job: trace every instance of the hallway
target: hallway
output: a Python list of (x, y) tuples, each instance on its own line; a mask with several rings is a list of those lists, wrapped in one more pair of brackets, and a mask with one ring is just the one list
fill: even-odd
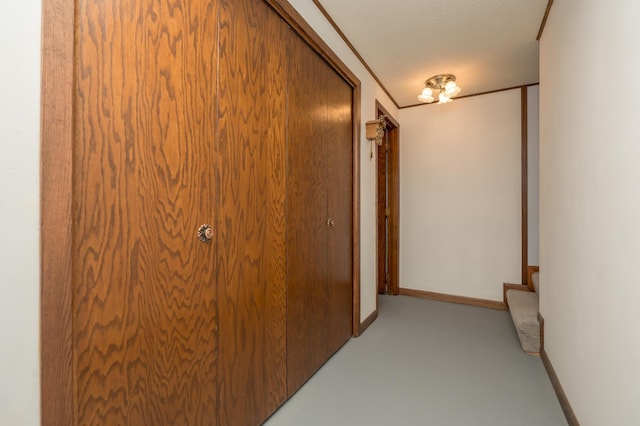
[(419, 299), (405, 296), (380, 296), (379, 317), (360, 338), (350, 340), (309, 382), (266, 422), (265, 426), (336, 426), (357, 425), (378, 426), (441, 425), (542, 426), (567, 424), (540, 358), (522, 352), (508, 312)]

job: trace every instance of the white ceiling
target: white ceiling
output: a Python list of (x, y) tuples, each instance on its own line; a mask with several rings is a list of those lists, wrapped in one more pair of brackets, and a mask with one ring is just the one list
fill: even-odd
[(536, 38), (548, 0), (318, 0), (386, 88), (401, 107), (417, 104), (417, 96), (424, 86), (424, 81), (433, 75), (444, 73), (455, 75), (462, 90), (458, 97), (538, 82), (538, 44)]

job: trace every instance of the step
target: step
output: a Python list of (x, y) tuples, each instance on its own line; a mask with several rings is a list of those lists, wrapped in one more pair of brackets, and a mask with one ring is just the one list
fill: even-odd
[(512, 319), (518, 335), (523, 351), (530, 353), (540, 353), (540, 324), (537, 316), (539, 309), (538, 294), (531, 291), (508, 290), (506, 296)]

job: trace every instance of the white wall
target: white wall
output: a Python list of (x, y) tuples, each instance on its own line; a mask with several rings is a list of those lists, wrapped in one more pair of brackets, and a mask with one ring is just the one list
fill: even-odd
[(527, 125), (528, 133), (527, 137), (528, 179), (528, 215), (527, 219), (528, 223), (528, 265), (539, 265), (539, 85), (527, 87)]
[(541, 292), (540, 309), (545, 319), (545, 348), (581, 425), (623, 425), (640, 424), (640, 288), (638, 268), (640, 261), (640, 81), (640, 56), (638, 52), (640, 4), (637, 0), (566, 0), (554, 3), (541, 42), (540, 99), (540, 278)]
[(405, 288), (502, 301), (502, 282), (521, 282), (521, 103), (520, 88), (481, 96), (459, 99), (447, 105), (427, 105), (400, 110), (401, 133), (400, 152), (400, 228), (400, 286)]
[[(293, 6), (360, 80), (362, 92), (361, 117), (361, 157), (360, 161), (361, 169), (361, 270), (361, 321), (367, 318), (376, 308), (376, 272), (376, 159), (369, 160), (370, 146), (365, 137), (364, 123), (369, 120), (375, 119), (375, 100), (377, 99), (394, 118), (398, 120), (398, 110), (381, 88), (313, 3), (312, 0), (288, 0)], [(401, 137), (404, 130), (401, 125)]]
[(39, 89), (41, 1), (26, 0), (18, 2), (5, 2), (0, 17), (0, 107), (0, 193), (3, 197), (0, 212), (1, 241), (0, 246), (0, 425), (39, 425), (39, 207)]

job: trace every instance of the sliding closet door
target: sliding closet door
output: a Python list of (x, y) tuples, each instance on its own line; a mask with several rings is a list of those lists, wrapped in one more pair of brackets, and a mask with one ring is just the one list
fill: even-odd
[(287, 270), (287, 343), (288, 391), (291, 396), (327, 359), (327, 327), (329, 319), (326, 307), (328, 303), (327, 274), (327, 193), (325, 148), (326, 98), (326, 77), (324, 61), (297, 36), (291, 32), (289, 56), (288, 170), (287, 187)]
[(352, 177), (351, 88), (337, 75), (333, 69), (298, 37), (293, 34), (290, 44), (289, 80), (287, 214), (287, 258), (288, 266), (287, 289), (287, 346), (288, 394), (292, 394), (351, 336), (352, 273)]
[(218, 249), (216, 253), (219, 315), (219, 346), (218, 363), (220, 424), (233, 426), (258, 425), (286, 399), (286, 234), (285, 207), (286, 191), (286, 46), (290, 28), (261, 0), (221, 0), (220, 11), (219, 90), (219, 133), (216, 142), (219, 202), (216, 208)]
[(331, 221), (328, 234), (328, 313), (328, 350), (331, 355), (342, 346), (352, 335), (352, 262), (353, 240), (352, 227), (353, 213), (352, 169), (353, 165), (352, 132), (352, 88), (337, 74), (332, 70), (327, 70), (327, 121), (325, 125), (327, 170), (326, 178), (328, 197), (327, 212)]
[(73, 344), (75, 421), (81, 425), (177, 425), (216, 424), (217, 412), (216, 378), (217, 322), (214, 265), (215, 242), (203, 243), (196, 236), (199, 225), (212, 222), (216, 196), (213, 170), (216, 106), (216, 30), (217, 2), (208, 0), (177, 2), (166, 0), (77, 0), (74, 98), (73, 227)]

